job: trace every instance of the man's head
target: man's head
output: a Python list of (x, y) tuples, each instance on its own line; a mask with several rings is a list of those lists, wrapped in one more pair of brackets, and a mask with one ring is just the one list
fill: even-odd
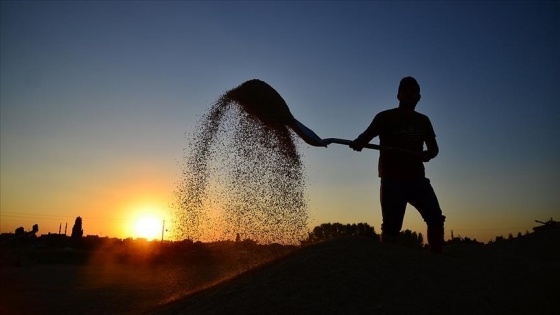
[(409, 76), (402, 79), (401, 80), (399, 85), (397, 97), (399, 101), (401, 106), (409, 108), (414, 109), (416, 105), (419, 101), (421, 97), (420, 92), (420, 87), (417, 81), (413, 77)]

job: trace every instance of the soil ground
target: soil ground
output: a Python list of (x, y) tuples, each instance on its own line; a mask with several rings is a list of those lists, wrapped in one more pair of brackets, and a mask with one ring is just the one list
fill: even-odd
[(546, 233), (488, 245), (460, 245), (447, 247), (444, 255), (436, 255), (424, 250), (406, 248), (398, 246), (385, 246), (367, 239), (338, 239), (302, 249), (286, 258), (256, 269), (231, 280), (178, 301), (158, 310), (159, 314), (332, 314), (555, 314), (560, 308), (557, 296), (560, 280), (560, 229)]
[(339, 239), (301, 248), (284, 257), (239, 274), (239, 266), (225, 266), (218, 261), (201, 265), (177, 264), (134, 265), (126, 264), (62, 265), (58, 264), (48, 265), (23, 264), (19, 267), (0, 266), (0, 314), (143, 314), (314, 314), (318, 313), (397, 314), (411, 313), (418, 314), (552, 314), (560, 311), (560, 303), (557, 297), (560, 280), (560, 229), (486, 245), (463, 245), (447, 246), (443, 255), (434, 255), (425, 250), (394, 246), (384, 246), (370, 239), (360, 238)]

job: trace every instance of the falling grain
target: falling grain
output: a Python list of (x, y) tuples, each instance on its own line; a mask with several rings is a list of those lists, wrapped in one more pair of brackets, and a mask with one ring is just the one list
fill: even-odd
[(305, 188), (303, 166), (297, 147), (286, 123), (292, 116), (280, 95), (263, 81), (251, 80), (223, 94), (199, 122), (197, 130), (193, 134), (189, 148), (183, 162), (182, 176), (176, 191), (174, 205), (178, 238), (206, 241), (235, 239), (238, 233), (242, 239), (251, 239), (263, 243), (296, 243), (306, 235), (308, 216), (304, 193)]

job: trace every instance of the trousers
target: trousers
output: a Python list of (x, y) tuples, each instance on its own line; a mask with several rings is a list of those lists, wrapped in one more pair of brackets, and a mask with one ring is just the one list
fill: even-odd
[(403, 180), (386, 178), (381, 178), (380, 197), (383, 221), (381, 227), (383, 236), (388, 237), (397, 237), (402, 229), (403, 222), (407, 204), (410, 204), (417, 209), (429, 228), (436, 229), (443, 229), (443, 225), (445, 221), (445, 217), (442, 213), (437, 197), (431, 184), (429, 179), (421, 176), (420, 178)]

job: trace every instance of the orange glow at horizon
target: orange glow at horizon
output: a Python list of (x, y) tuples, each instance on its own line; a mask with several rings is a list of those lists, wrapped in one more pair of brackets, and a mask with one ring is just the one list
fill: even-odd
[(161, 206), (153, 204), (148, 203), (140, 205), (131, 206), (127, 212), (129, 213), (128, 220), (126, 220), (124, 228), (128, 237), (137, 238), (144, 238), (148, 240), (156, 240), (161, 238), (164, 221), (169, 222), (169, 219)]
[(163, 220), (152, 214), (144, 214), (137, 219), (134, 223), (134, 236), (137, 238), (145, 238), (149, 240), (157, 239), (161, 235)]

